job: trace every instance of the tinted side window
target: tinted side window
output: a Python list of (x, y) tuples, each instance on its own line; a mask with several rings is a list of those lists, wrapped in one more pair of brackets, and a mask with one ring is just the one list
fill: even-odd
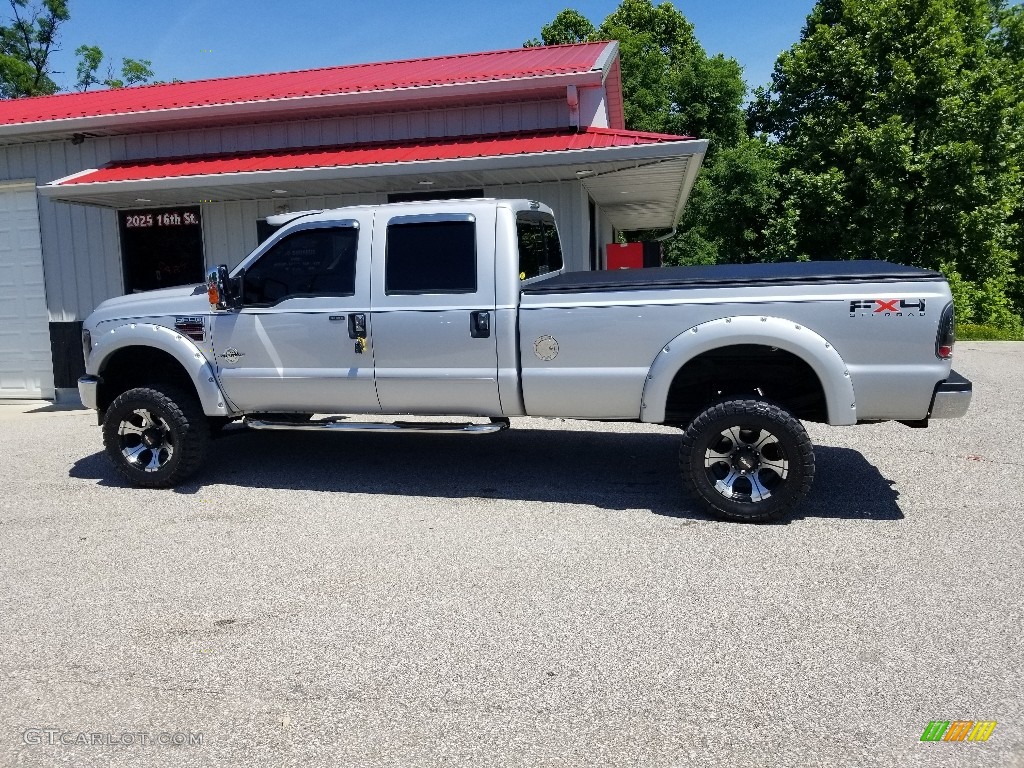
[(475, 293), (477, 289), (475, 223), (471, 221), (438, 221), (433, 222), (388, 224), (387, 240), (385, 292), (389, 294), (457, 293)]
[(298, 296), (352, 296), (355, 290), (355, 275), (358, 240), (358, 230), (354, 228), (332, 229), (325, 228), (302, 231), (286, 237), (261, 256), (258, 261), (246, 270), (244, 277), (244, 301), (246, 305), (272, 305), (286, 298)]
[(553, 218), (546, 214), (522, 212), (517, 215), (517, 231), (519, 247), (519, 260), (520, 278), (524, 280), (561, 269), (563, 264), (559, 241)]

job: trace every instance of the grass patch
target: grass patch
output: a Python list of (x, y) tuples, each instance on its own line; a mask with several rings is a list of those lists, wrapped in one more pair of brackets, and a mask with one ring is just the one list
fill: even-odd
[(958, 323), (956, 330), (957, 340), (966, 341), (989, 340), (1000, 340), (1019, 341), (1024, 340), (1024, 333), (1014, 329), (1008, 329), (990, 325)]

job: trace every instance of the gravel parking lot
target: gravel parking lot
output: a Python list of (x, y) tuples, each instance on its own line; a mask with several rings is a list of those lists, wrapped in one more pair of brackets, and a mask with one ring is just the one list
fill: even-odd
[[(955, 367), (976, 384), (969, 417), (916, 430), (892, 424), (853, 428), (808, 427), (817, 446), (817, 482), (800, 514), (782, 525), (722, 524), (694, 511), (681, 493), (675, 466), (679, 432), (659, 427), (525, 420), (509, 433), (479, 438), (433, 435), (235, 433), (218, 440), (208, 466), (195, 481), (174, 491), (130, 490), (107, 467), (92, 412), (22, 404), (0, 405), (0, 668), (0, 764), (16, 766), (343, 766), (1024, 766), (1022, 551), (1024, 547), (1024, 343), (960, 343)], [(986, 743), (920, 742), (931, 720), (996, 720), (999, 724)]]

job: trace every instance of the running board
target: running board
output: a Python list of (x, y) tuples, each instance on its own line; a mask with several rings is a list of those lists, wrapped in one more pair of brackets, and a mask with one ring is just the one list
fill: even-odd
[(276, 422), (260, 420), (251, 420), (247, 418), (243, 422), (250, 428), (260, 430), (317, 431), (352, 431), (409, 432), (472, 435), (492, 434), (509, 428), (509, 420), (505, 418), (493, 418), (490, 423), (401, 422), (386, 423), (378, 422), (348, 422), (330, 418), (297, 423), (289, 422)]

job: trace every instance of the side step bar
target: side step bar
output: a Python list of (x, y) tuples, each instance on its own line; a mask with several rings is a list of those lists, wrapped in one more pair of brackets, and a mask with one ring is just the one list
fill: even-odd
[(330, 418), (305, 422), (276, 422), (260, 420), (250, 420), (246, 418), (243, 422), (250, 428), (260, 430), (318, 431), (367, 431), (390, 432), (410, 432), (469, 435), (492, 434), (509, 428), (509, 418), (492, 418), (490, 423), (483, 424), (471, 423), (407, 422), (384, 423), (380, 422), (348, 422)]

